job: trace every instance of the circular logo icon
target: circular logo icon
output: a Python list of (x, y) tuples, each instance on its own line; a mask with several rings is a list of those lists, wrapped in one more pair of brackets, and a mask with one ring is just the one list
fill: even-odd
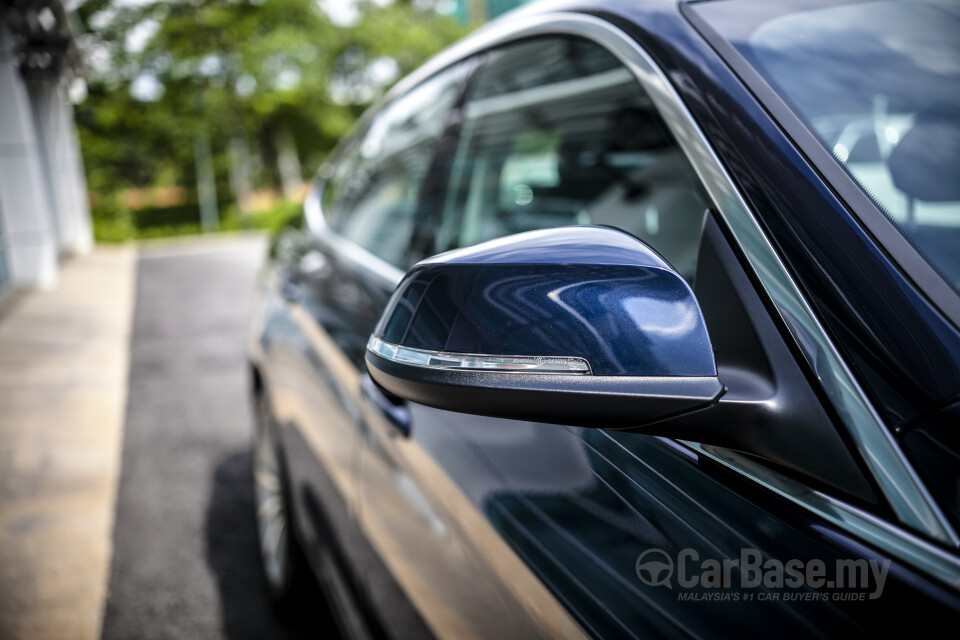
[(662, 549), (653, 548), (643, 552), (636, 560), (636, 573), (639, 579), (645, 584), (652, 587), (664, 585), (672, 589), (671, 579), (674, 569), (673, 559)]

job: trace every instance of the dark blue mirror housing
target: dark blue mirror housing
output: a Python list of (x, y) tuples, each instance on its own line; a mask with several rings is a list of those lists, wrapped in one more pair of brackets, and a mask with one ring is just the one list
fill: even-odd
[(714, 403), (722, 392), (707, 329), (694, 294), (682, 277), (658, 254), (636, 238), (613, 228), (580, 226), (528, 232), (445, 253), (416, 264), (398, 286), (368, 344), (367, 362), (373, 379), (391, 393), (415, 402), (450, 410), (539, 421), (601, 426), (631, 426)]

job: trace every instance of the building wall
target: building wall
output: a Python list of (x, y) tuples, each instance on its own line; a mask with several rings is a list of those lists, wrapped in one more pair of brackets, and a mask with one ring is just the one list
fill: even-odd
[(85, 184), (70, 103), (66, 95), (61, 77), (38, 77), (27, 81), (18, 68), (13, 38), (6, 25), (0, 23), (0, 295), (13, 287), (48, 288), (56, 286), (59, 258), (63, 255), (86, 252), (92, 245), (92, 233)]

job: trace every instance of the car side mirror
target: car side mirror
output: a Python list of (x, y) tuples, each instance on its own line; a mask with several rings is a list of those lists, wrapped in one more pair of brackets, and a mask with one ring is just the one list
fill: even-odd
[(637, 238), (613, 228), (577, 226), (522, 233), (439, 255), (416, 264), (399, 283), (367, 345), (366, 362), (372, 379), (386, 391), (410, 401), (446, 410), (513, 419), (606, 428), (633, 428), (714, 405), (723, 394), (706, 325), (691, 288), (661, 256)]

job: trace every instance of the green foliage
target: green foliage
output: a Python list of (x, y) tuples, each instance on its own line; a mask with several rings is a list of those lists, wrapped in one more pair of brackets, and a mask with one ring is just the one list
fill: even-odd
[[(76, 11), (86, 33), (78, 41), (86, 63), (88, 98), (75, 109), (90, 191), (98, 194), (97, 233), (104, 241), (182, 227), (181, 222), (143, 225), (138, 220), (172, 213), (121, 212), (113, 195), (121, 189), (178, 185), (188, 190), (188, 201), (196, 201), (194, 145), (199, 134), (209, 136), (220, 202), (234, 199), (230, 189), (230, 141), (243, 140), (251, 154), (250, 187), (280, 187), (277, 140), (285, 135), (293, 140), (305, 176), (311, 176), (339, 139), (347, 132), (359, 114), (393, 82), (465, 32), (465, 28), (419, 3), (397, 2), (385, 6), (360, 0), (361, 18), (347, 29), (335, 25), (315, 0), (170, 0), (144, 4), (109, 0), (85, 0)], [(385, 78), (374, 70), (390, 67), (390, 59), (399, 73), (393, 78)], [(139, 49), (129, 44), (144, 34), (148, 36)]]
[[(95, 237), (98, 242), (114, 243), (173, 236), (201, 234), (199, 207), (196, 203), (165, 207), (147, 207), (128, 211), (106, 203), (93, 211)], [(235, 231), (262, 230), (274, 233), (288, 226), (297, 225), (302, 217), (302, 205), (292, 201), (281, 200), (272, 208), (244, 215), (239, 214), (235, 206), (226, 208), (220, 222), (219, 231)]]
[(194, 224), (199, 218), (199, 205), (195, 202), (189, 202), (184, 204), (166, 207), (149, 206), (130, 211), (132, 226), (139, 231), (160, 227), (171, 227)]
[(255, 213), (245, 217), (233, 217), (238, 220), (238, 228), (242, 229), (251, 228), (262, 229), (276, 232), (288, 226), (298, 226), (303, 216), (303, 208), (299, 203), (288, 201), (280, 201), (277, 205), (267, 210)]
[(120, 242), (131, 238), (136, 234), (132, 224), (130, 211), (123, 209), (117, 201), (116, 197), (105, 197), (92, 208), (92, 215), (95, 239), (100, 242)]

